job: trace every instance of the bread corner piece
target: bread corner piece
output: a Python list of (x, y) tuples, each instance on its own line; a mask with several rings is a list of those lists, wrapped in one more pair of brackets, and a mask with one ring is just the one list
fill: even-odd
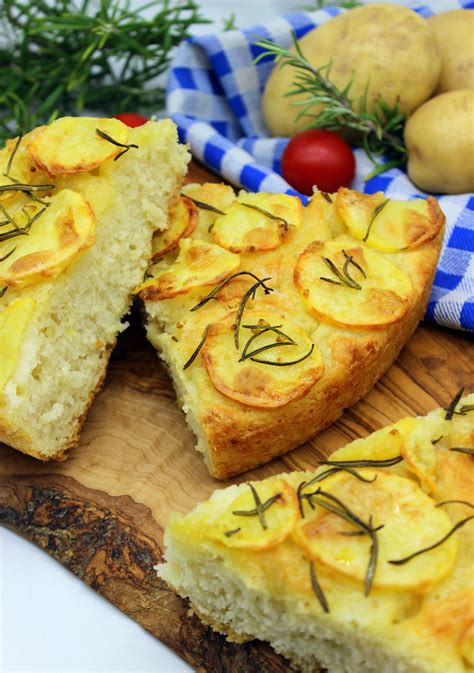
[[(47, 126), (38, 128), (20, 139), (9, 140), (0, 154), (1, 186), (17, 183), (31, 185), (30, 191), (17, 189), (0, 191), (3, 218), (12, 220), (0, 232), (0, 441), (42, 460), (60, 459), (66, 449), (75, 445), (86, 413), (104, 378), (109, 356), (118, 335), (127, 326), (123, 319), (130, 306), (133, 290), (142, 280), (151, 256), (152, 237), (155, 231), (166, 229), (168, 203), (181, 186), (189, 158), (186, 147), (178, 144), (176, 128), (170, 120), (151, 121), (139, 128), (129, 129), (116, 119), (62, 118)], [(24, 229), (24, 234), (4, 236), (18, 228)]]
[[(456, 403), (456, 412), (449, 421), (445, 409), (437, 409), (425, 417), (404, 419), (333, 453), (331, 466), (320, 466), (314, 473), (300, 472), (277, 475), (261, 481), (220, 489), (188, 515), (173, 515), (165, 532), (166, 562), (158, 567), (158, 575), (190, 603), (202, 620), (237, 643), (256, 638), (267, 641), (298, 670), (308, 673), (324, 670), (330, 673), (468, 673), (474, 664), (474, 583), (472, 571), (473, 554), (474, 430), (473, 394)], [(339, 461), (350, 461), (356, 466), (352, 474), (337, 467)]]

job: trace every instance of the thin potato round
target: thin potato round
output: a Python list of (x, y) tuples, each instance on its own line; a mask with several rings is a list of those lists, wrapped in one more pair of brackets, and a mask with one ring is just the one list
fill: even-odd
[[(0, 286), (21, 287), (49, 278), (57, 277), (68, 265), (95, 242), (95, 216), (89, 205), (79, 193), (65, 189), (44, 200), (48, 205), (30, 201), (20, 210), (10, 209), (9, 213), (18, 227), (26, 230), (29, 235), (21, 235), (0, 243), (0, 278)], [(4, 227), (1, 232), (15, 231), (13, 227)]]
[(197, 208), (190, 199), (184, 196), (180, 196), (171, 203), (168, 212), (169, 222), (168, 227), (165, 231), (156, 233), (153, 238), (152, 247), (152, 259), (157, 260), (178, 247), (180, 239), (190, 236), (196, 228), (199, 217), (199, 213)]
[[(202, 358), (209, 376), (215, 388), (225, 396), (246, 406), (258, 408), (274, 408), (283, 406), (294, 400), (302, 398), (322, 376), (324, 369), (321, 353), (302, 329), (277, 312), (245, 311), (242, 325), (259, 325), (256, 329), (241, 328), (239, 340), (241, 348), (236, 348), (234, 336), (235, 313), (230, 314), (220, 322), (213, 324), (209, 330), (202, 352)], [(264, 328), (269, 326), (280, 326), (284, 336)], [(275, 343), (282, 345), (260, 351), (250, 358), (251, 353)]]
[[(272, 548), (287, 538), (291, 533), (295, 523), (299, 517), (299, 511), (296, 493), (284, 479), (272, 478), (251, 486), (254, 490), (248, 485), (217, 519), (208, 522), (204, 521), (201, 529), (206, 537), (219, 541), (228, 547), (258, 551)], [(257, 512), (257, 506), (256, 497), (260, 502), (260, 518)]]
[(295, 284), (301, 292), (309, 311), (321, 320), (348, 328), (379, 329), (399, 321), (404, 316), (410, 305), (413, 292), (410, 280), (406, 274), (381, 255), (348, 236), (343, 236), (332, 242), (315, 241), (299, 256), (294, 273)]
[[(191, 183), (183, 186), (181, 193), (194, 201), (198, 207), (199, 213), (199, 221), (197, 235), (202, 237), (212, 232), (215, 221), (220, 214), (212, 211), (214, 209), (224, 212), (229, 208), (236, 199), (236, 195), (231, 186), (221, 183), (205, 183), (203, 184)], [(199, 207), (198, 202), (203, 205)]]
[(426, 199), (416, 199), (408, 201), (398, 201), (386, 198), (382, 192), (368, 195), (342, 188), (338, 192), (336, 205), (340, 215), (351, 233), (371, 247), (384, 252), (394, 252), (416, 248), (433, 239), (439, 232), (445, 221), (444, 216), (436, 200), (431, 196)]
[(171, 298), (188, 292), (199, 287), (216, 284), (236, 271), (240, 263), (240, 256), (226, 251), (215, 245), (186, 238), (179, 241), (180, 251), (177, 259), (172, 265), (161, 272), (154, 278), (144, 282), (136, 291), (144, 301), (154, 301)]
[(237, 200), (227, 209), (226, 214), (218, 217), (215, 221), (212, 231), (216, 243), (222, 247), (233, 252), (244, 253), (271, 250), (281, 245), (287, 238), (291, 229), (300, 226), (303, 215), (303, 207), (299, 198), (294, 196), (262, 193), (254, 194), (241, 192)]
[[(449, 516), (411, 480), (391, 474), (381, 469), (363, 470), (364, 476), (377, 479), (371, 483), (365, 483), (349, 475), (332, 483), (327, 487), (321, 486), (322, 490), (337, 498), (364, 523), (368, 524), (371, 516), (373, 528), (384, 525), (376, 533), (378, 541), (378, 555), (372, 587), (422, 591), (439, 582), (452, 570), (456, 560), (459, 542), (455, 535), (449, 538), (439, 546), (400, 565), (390, 564), (390, 560), (401, 560), (440, 541), (453, 528)], [(340, 533), (353, 533), (361, 529), (319, 505), (313, 499), (314, 511), (305, 506), (305, 518), (295, 527), (294, 538), (309, 558), (361, 583), (365, 581), (370, 555), (372, 541), (369, 535), (348, 535)], [(319, 495), (326, 502), (341, 509), (334, 501)]]
[(99, 136), (96, 130), (98, 129), (118, 143), (126, 145), (128, 138), (128, 129), (123, 123), (115, 119), (82, 117), (78, 118), (62, 117), (46, 127), (28, 144), (28, 150), (36, 165), (51, 174), (70, 174), (91, 171), (107, 160), (115, 157), (125, 149)]
[[(19, 137), (7, 141), (5, 146), (0, 152), (0, 182), (2, 186), (15, 183), (30, 184), (49, 183), (47, 176), (36, 167), (27, 149), (27, 143), (38, 135), (44, 127), (39, 127), (20, 139)], [(0, 202), (16, 200), (23, 195), (21, 191), (0, 191)], [(43, 196), (47, 193), (43, 191)]]

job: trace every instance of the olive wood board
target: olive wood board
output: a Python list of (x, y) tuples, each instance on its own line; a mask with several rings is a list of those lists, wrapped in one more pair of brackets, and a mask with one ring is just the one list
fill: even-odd
[[(40, 546), (63, 565), (175, 651), (197, 671), (209, 673), (281, 673), (291, 670), (287, 662), (259, 640), (237, 646), (199, 622), (185, 603), (157, 577), (153, 567), (162, 560), (164, 528), (171, 510), (187, 512), (223, 484), (210, 478), (177, 404), (170, 380), (144, 335), (137, 312), (131, 315), (131, 326), (121, 335), (112, 357), (103, 389), (94, 402), (83, 429), (79, 447), (70, 451), (66, 461), (44, 464), (0, 444), (0, 522)], [(362, 437), (405, 416), (424, 414), (438, 406), (446, 406), (460, 387), (474, 389), (474, 345), (467, 335), (421, 324), (397, 360), (369, 394), (331, 426), (301, 448), (226, 483), (263, 478), (279, 472), (316, 467), (319, 459), (355, 438)], [(217, 180), (205, 169), (193, 163), (188, 181)]]

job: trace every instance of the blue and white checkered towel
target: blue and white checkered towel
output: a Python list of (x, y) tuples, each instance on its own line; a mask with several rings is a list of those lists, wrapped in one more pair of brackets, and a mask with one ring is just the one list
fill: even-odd
[[(244, 30), (238, 30), (190, 38), (179, 47), (171, 67), (167, 95), (167, 112), (177, 124), (181, 140), (190, 144), (193, 155), (228, 181), (251, 191), (296, 193), (279, 174), (280, 157), (289, 139), (269, 137), (261, 113), (261, 96), (266, 81), (273, 67), (272, 58), (266, 58), (255, 65), (253, 59), (263, 51), (253, 45), (257, 37), (265, 37), (285, 46), (291, 46), (291, 30), (300, 38), (311, 29), (344, 10), (332, 7), (310, 13), (292, 13), (263, 25), (256, 25)], [(455, 328), (474, 331), (474, 194), (440, 196), (439, 201), (447, 219), (445, 241), (426, 315), (428, 321)], [(372, 165), (362, 150), (356, 150), (357, 171), (352, 188), (368, 193), (382, 190), (390, 197), (401, 200), (424, 196), (410, 181), (404, 171), (392, 169), (366, 182), (362, 178), (371, 171)], [(422, 15), (428, 16), (440, 10), (434, 6), (413, 7)], [(461, 1), (455, 6), (474, 9), (474, 2)]]

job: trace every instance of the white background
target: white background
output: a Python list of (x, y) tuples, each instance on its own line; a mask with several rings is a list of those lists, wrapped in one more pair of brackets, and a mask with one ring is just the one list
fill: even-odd
[[(141, 627), (96, 593), (38, 548), (7, 530), (0, 528), (0, 673), (31, 673), (39, 671), (46, 673), (119, 673), (123, 672), (190, 673), (192, 669)], [(199, 26), (196, 31), (203, 33), (222, 29), (223, 21), (234, 12), (236, 16), (236, 25), (240, 28), (313, 3), (308, 0), (201, 0), (202, 14), (215, 20), (214, 26)], [(133, 2), (138, 6), (144, 2)]]

